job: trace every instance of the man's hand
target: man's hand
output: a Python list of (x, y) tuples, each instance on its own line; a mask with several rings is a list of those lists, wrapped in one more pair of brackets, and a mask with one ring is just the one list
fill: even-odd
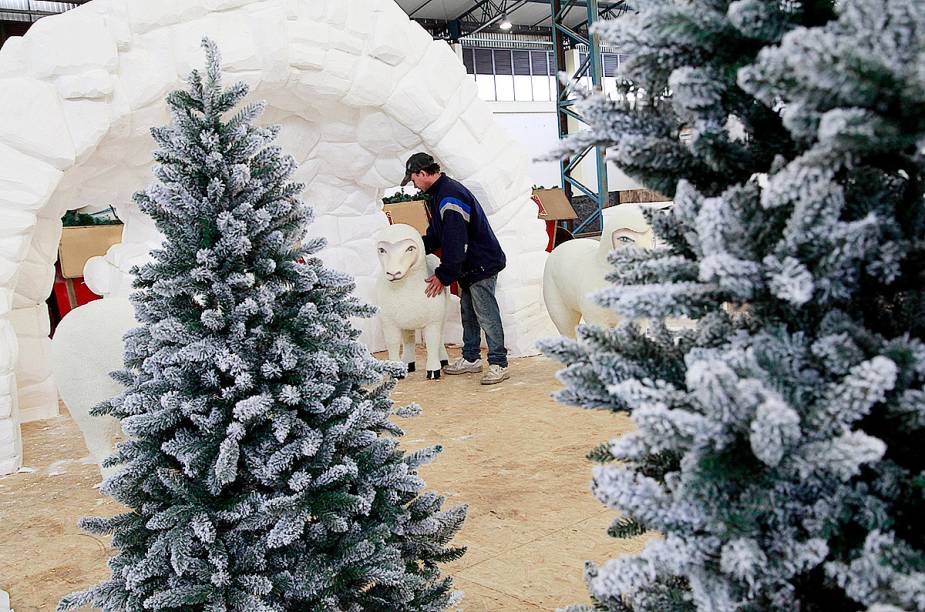
[(438, 296), (443, 292), (445, 287), (440, 280), (435, 275), (426, 279), (427, 287), (426, 285), (425, 294), (432, 299)]

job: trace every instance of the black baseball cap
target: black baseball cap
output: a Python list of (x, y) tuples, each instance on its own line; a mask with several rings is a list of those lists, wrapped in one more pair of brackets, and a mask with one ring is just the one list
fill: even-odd
[(400, 184), (403, 187), (407, 185), (411, 180), (411, 175), (414, 173), (419, 172), (435, 164), (436, 162), (432, 156), (423, 152), (419, 152), (412, 155), (406, 162), (406, 173), (403, 180)]

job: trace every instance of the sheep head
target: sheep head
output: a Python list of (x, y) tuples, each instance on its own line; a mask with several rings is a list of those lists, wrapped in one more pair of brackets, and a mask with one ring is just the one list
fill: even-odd
[(660, 209), (667, 208), (666, 203), (645, 204), (623, 204), (607, 210), (609, 214), (605, 215), (604, 227), (598, 255), (605, 261), (608, 253), (613, 249), (629, 246), (635, 246), (642, 249), (653, 249), (656, 245), (656, 238), (643, 213), (643, 207)]
[(413, 227), (403, 224), (395, 224), (388, 227), (380, 233), (377, 245), (378, 256), (386, 279), (391, 283), (405, 278), (413, 271), (423, 267), (425, 260), (425, 248), (420, 234)]

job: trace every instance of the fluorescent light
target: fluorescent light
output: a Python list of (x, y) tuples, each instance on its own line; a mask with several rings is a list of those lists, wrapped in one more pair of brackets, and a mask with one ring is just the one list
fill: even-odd
[(501, 30), (507, 31), (512, 29), (512, 24), (505, 12), (503, 15), (499, 26)]

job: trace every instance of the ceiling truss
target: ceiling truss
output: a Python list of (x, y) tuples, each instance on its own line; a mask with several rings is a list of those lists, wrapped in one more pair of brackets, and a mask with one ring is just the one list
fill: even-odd
[[(446, 20), (422, 19), (415, 17), (422, 9), (426, 8), (434, 0), (423, 0), (422, 4), (409, 12), (409, 16), (416, 20), (436, 38), (456, 42), (463, 38), (485, 32), (497, 33), (502, 32), (498, 27), (504, 16), (510, 17), (523, 7), (530, 4), (538, 4), (551, 6), (552, 0), (474, 0), (473, 6), (452, 19)], [(629, 0), (612, 0), (597, 3), (600, 18), (609, 19), (619, 17), (630, 9)], [(539, 35), (551, 37), (551, 27), (539, 25), (549, 20), (544, 17), (533, 25), (515, 25), (504, 33), (518, 35)], [(562, 3), (568, 12), (573, 9), (588, 9), (588, 2), (584, 0), (567, 0)], [(588, 22), (586, 18), (575, 28), (586, 34)]]

